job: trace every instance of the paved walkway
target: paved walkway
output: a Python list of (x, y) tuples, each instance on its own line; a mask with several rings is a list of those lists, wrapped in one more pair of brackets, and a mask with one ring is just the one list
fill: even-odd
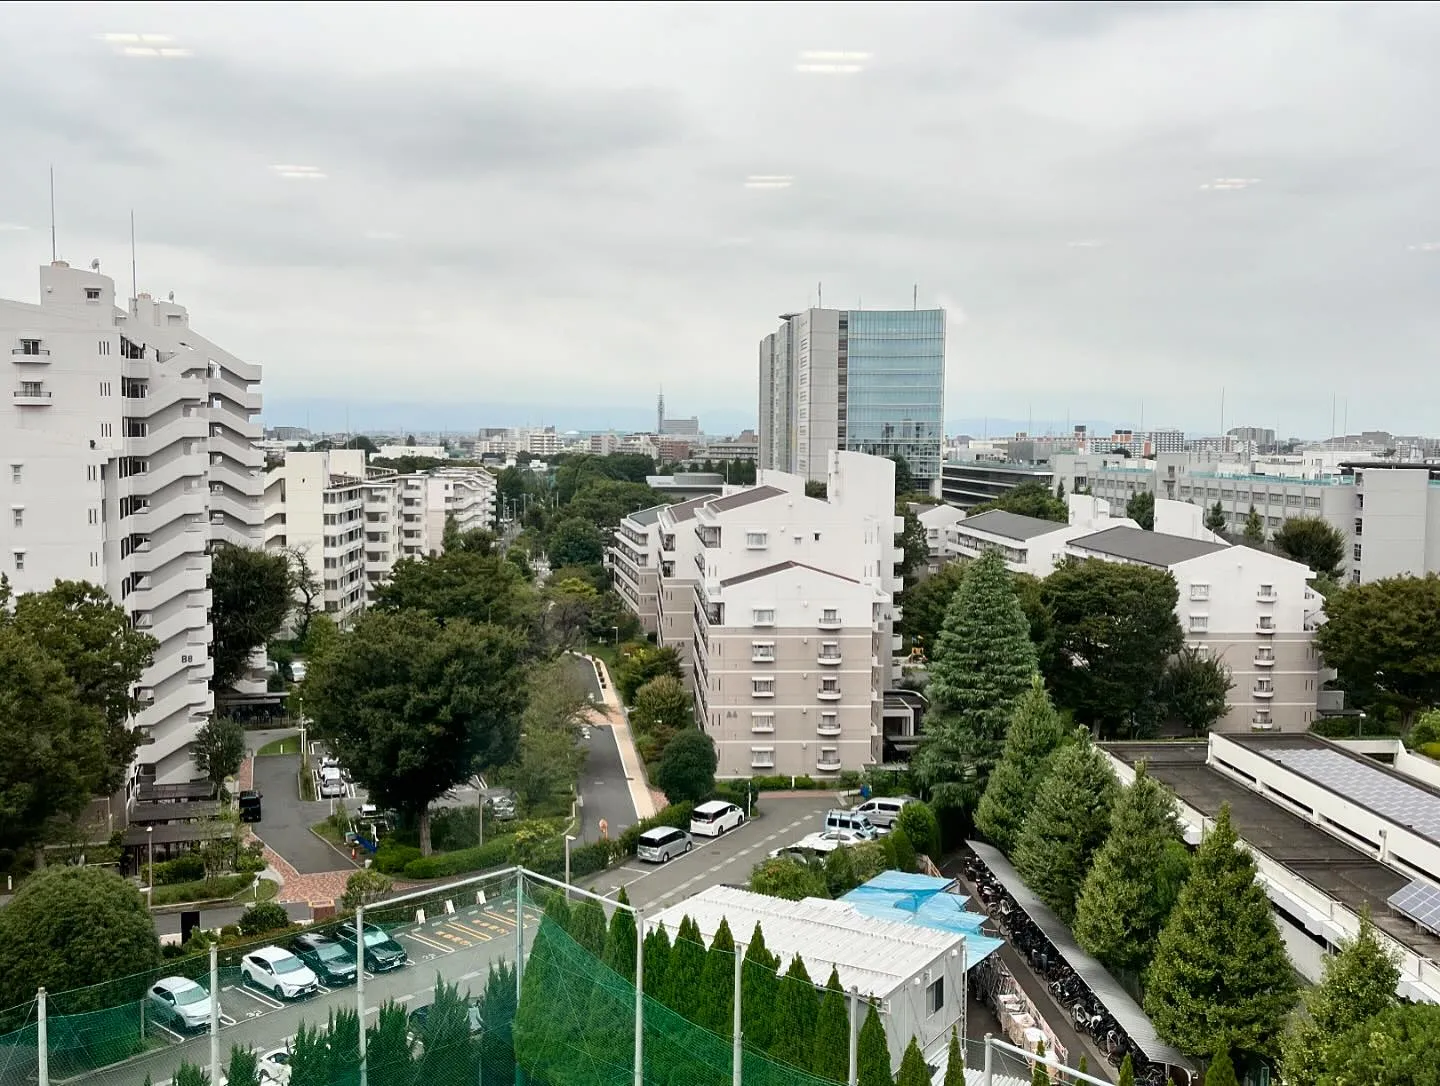
[(666, 802), (663, 794), (650, 788), (644, 767), (635, 748), (627, 716), (604, 662), (598, 658), (585, 656), (595, 669), (600, 686), (602, 703), (593, 710), (603, 716), (612, 728), (635, 809), (639, 818), (643, 819), (653, 816)]

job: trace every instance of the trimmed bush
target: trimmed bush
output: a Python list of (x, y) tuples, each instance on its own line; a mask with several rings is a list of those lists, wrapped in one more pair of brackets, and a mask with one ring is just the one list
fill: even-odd
[(273, 902), (265, 902), (250, 906), (241, 916), (238, 925), (238, 935), (253, 936), (289, 927), (291, 923), (288, 913), (283, 906)]
[(157, 906), (231, 898), (251, 885), (255, 877), (250, 874), (237, 874), (170, 885), (158, 885), (153, 892), (153, 904)]
[(403, 871), (405, 878), (416, 880), (444, 878), (507, 866), (510, 861), (510, 851), (513, 843), (509, 837), (489, 841), (484, 845), (452, 852), (417, 858), (405, 864)]
[(421, 858), (421, 852), (418, 847), (398, 843), (392, 838), (382, 839), (373, 859), (373, 867), (383, 873), (389, 875), (403, 874), (409, 864)]
[(205, 868), (203, 860), (198, 853), (190, 853), (172, 860), (156, 863), (153, 868), (154, 886), (165, 886), (197, 881), (205, 879)]

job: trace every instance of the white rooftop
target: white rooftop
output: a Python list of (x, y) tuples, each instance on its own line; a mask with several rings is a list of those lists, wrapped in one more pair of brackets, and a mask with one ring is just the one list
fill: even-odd
[(883, 999), (951, 950), (959, 953), (963, 940), (959, 934), (869, 918), (844, 902), (810, 898), (794, 902), (726, 886), (714, 886), (645, 920), (647, 925), (662, 924), (673, 938), (684, 916), (690, 916), (708, 943), (724, 918), (738, 944), (747, 944), (757, 921), (761, 926), (767, 948), (780, 959), (782, 971), (799, 954), (813, 982), (823, 986), (834, 966), (843, 987)]

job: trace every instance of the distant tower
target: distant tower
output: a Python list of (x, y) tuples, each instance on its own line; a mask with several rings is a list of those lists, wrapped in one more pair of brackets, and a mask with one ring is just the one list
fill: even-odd
[(661, 386), (657, 400), (657, 424), (655, 432), (657, 436), (663, 434), (665, 414), (665, 401), (663, 391), (663, 386)]

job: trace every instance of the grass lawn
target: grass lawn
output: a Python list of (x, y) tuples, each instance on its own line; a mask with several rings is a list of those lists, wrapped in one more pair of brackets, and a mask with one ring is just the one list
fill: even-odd
[(296, 735), (272, 741), (260, 748), (257, 752), (258, 756), (285, 755), (300, 753), (300, 737)]
[(237, 904), (249, 904), (268, 901), (274, 898), (278, 892), (279, 884), (271, 879), (261, 878), (256, 881), (253, 888), (246, 888), (232, 898)]
[(342, 833), (329, 818), (311, 825), (312, 832), (337, 848), (349, 848), (346, 844)]

